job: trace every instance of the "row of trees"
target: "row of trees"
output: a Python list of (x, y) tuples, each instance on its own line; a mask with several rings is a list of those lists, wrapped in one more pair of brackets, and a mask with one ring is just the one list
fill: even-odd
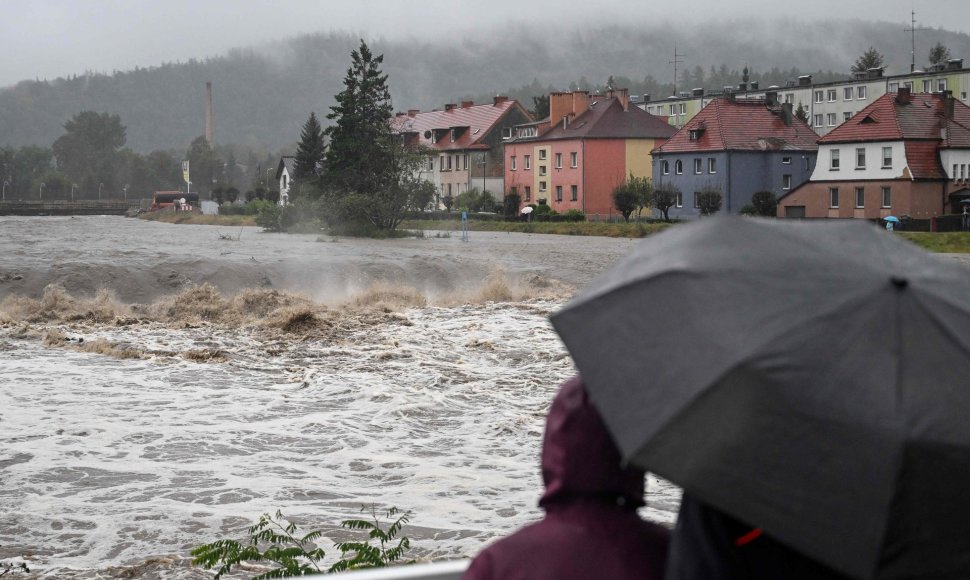
[[(193, 189), (206, 197), (240, 186), (257, 196), (270, 197), (269, 188), (275, 168), (275, 157), (268, 154), (261, 161), (254, 152), (249, 153), (246, 164), (238, 163), (231, 147), (216, 152), (202, 136), (195, 138), (184, 153), (158, 150), (143, 156), (126, 147), (126, 128), (119, 116), (83, 110), (65, 123), (64, 132), (49, 148), (34, 146), (0, 148), (0, 176), (3, 180), (3, 199), (10, 200), (63, 199), (110, 199), (150, 197), (153, 191), (182, 189), (186, 188), (181, 169), (182, 160), (189, 159)], [(261, 170), (264, 163), (269, 172)]]
[[(627, 180), (615, 188), (612, 193), (614, 206), (627, 222), (634, 213), (639, 218), (644, 210), (652, 208), (660, 212), (665, 221), (670, 221), (669, 210), (683, 200), (681, 189), (669, 183), (655, 186), (648, 177), (636, 177), (631, 173)], [(741, 213), (772, 217), (776, 215), (777, 199), (772, 191), (760, 191), (753, 194), (751, 204), (741, 209)], [(699, 213), (704, 216), (714, 215), (721, 210), (723, 202), (723, 194), (718, 188), (706, 187), (695, 193), (695, 200)]]

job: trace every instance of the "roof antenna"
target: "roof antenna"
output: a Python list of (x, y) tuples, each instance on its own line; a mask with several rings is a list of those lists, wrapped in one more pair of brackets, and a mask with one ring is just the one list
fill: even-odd
[(904, 32), (911, 32), (911, 54), (912, 58), (911, 63), (911, 67), (910, 71), (911, 73), (915, 71), (915, 32), (920, 31), (927, 30), (922, 27), (917, 28), (916, 24), (915, 15), (915, 9), (911, 13), (911, 27), (908, 29), (904, 29)]
[(668, 64), (673, 64), (674, 80), (674, 87), (673, 96), (678, 96), (677, 87), (677, 81), (678, 77), (677, 72), (677, 65), (684, 62), (683, 60), (679, 60), (679, 57), (689, 56), (685, 54), (680, 54), (677, 52), (676, 43), (674, 46), (674, 56), (673, 60), (668, 62)]

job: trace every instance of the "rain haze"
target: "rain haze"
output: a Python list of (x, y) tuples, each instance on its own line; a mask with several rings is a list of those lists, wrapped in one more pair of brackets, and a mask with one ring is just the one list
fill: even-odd
[[(309, 0), (292, 0), (284, 4), (267, 0), (236, 2), (225, 0), (152, 2), (147, 0), (80, 2), (69, 0), (50, 0), (38, 2), (5, 2), (0, 32), (9, 57), (0, 69), (0, 86), (8, 86), (22, 80), (47, 79), (93, 71), (103, 73), (221, 55), (231, 48), (264, 44), (301, 34), (335, 31), (358, 33), (367, 38), (442, 38), (457, 31), (498, 39), (494, 32), (504, 25), (534, 22), (554, 22), (561, 26), (584, 26), (616, 23), (654, 25), (664, 20), (683, 24), (683, 18), (654, 3), (633, 3), (623, 0), (604, 0), (594, 3), (539, 1), (524, 2), (500, 0), (478, 5), (432, 0), (416, 4), (389, 0), (354, 2), (328, 2)], [(789, 4), (761, 0), (730, 3), (714, 0), (696, 0), (690, 7), (691, 19), (701, 14), (707, 24), (723, 20), (760, 18), (853, 19), (899, 23), (901, 28), (900, 44), (906, 43), (901, 30), (909, 25), (912, 10), (916, 12), (917, 27), (938, 27), (959, 32), (970, 32), (970, 4), (964, 0), (888, 0), (851, 2), (821, 1), (794, 11)]]

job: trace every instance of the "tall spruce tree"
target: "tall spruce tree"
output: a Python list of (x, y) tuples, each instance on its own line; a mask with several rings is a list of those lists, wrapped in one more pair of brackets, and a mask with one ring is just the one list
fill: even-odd
[(344, 80), (344, 90), (335, 96), (336, 103), (326, 117), (335, 123), (323, 132), (330, 140), (324, 165), (325, 197), (329, 218), (379, 229), (393, 229), (400, 223), (419, 188), (412, 174), (420, 156), (407, 150), (399, 137), (393, 133), (391, 125), (392, 109), (386, 76), (380, 68), (384, 55), (374, 55), (362, 39), (360, 47), (352, 52), (352, 62)]
[(380, 69), (384, 55), (373, 55), (366, 43), (361, 39), (360, 47), (352, 52), (352, 63), (344, 79), (344, 89), (335, 96), (336, 103), (326, 117), (335, 123), (324, 131), (330, 142), (325, 168), (328, 184), (347, 194), (371, 195), (386, 189), (397, 179), (394, 148), (395, 142), (390, 123), (392, 112), (386, 75)]
[(851, 71), (854, 73), (864, 72), (870, 69), (882, 67), (884, 62), (884, 56), (871, 45), (855, 62), (851, 67)]
[(319, 174), (319, 168), (323, 161), (325, 149), (322, 128), (313, 111), (304, 125), (301, 134), (301, 138), (297, 148), (294, 163), (294, 172), (293, 179), (303, 182), (314, 180)]

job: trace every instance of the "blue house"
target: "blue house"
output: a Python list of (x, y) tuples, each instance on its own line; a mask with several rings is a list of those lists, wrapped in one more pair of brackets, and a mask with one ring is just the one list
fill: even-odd
[(703, 189), (716, 189), (722, 196), (722, 212), (737, 214), (746, 205), (750, 204), (754, 193), (765, 190), (774, 192), (777, 199), (809, 179), (814, 168), (818, 149), (818, 136), (805, 122), (793, 115), (791, 103), (778, 104), (776, 93), (768, 93), (765, 99), (736, 99), (731, 95), (714, 99), (665, 143), (652, 151), (654, 186), (673, 185), (681, 192), (675, 206), (668, 211), (671, 218), (689, 219), (700, 215), (695, 195)]

